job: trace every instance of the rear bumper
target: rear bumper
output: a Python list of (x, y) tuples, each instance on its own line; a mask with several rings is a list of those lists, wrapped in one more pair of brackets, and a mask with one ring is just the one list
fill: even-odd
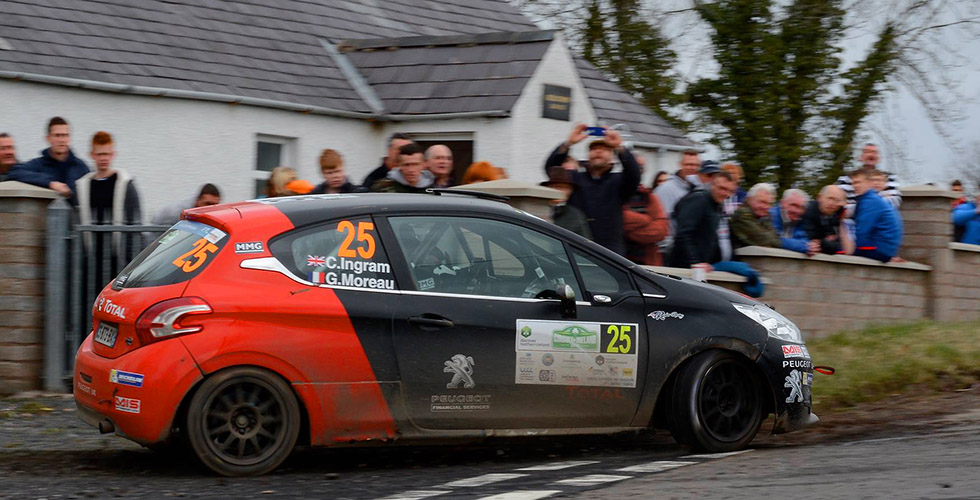
[(177, 409), (186, 394), (203, 377), (200, 370), (187, 350), (179, 339), (161, 341), (141, 348), (114, 359), (101, 357), (92, 351), (93, 336), (89, 335), (76, 353), (73, 388), (79, 419), (105, 433), (112, 432), (144, 445), (159, 443), (168, 439)]

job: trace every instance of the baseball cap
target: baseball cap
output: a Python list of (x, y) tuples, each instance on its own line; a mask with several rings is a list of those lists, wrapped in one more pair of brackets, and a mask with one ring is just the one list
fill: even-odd
[(702, 162), (699, 173), (707, 175), (718, 173), (720, 169), (718, 162), (711, 160), (706, 160)]

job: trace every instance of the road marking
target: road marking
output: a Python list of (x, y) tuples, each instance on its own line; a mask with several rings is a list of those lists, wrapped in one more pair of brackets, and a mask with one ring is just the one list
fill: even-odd
[(559, 490), (531, 490), (529, 491), (518, 491), (505, 493), (484, 497), (478, 500), (536, 500), (549, 497), (562, 492)]
[(599, 461), (567, 461), (563, 462), (556, 462), (515, 469), (519, 471), (550, 471), (561, 470), (574, 467), (599, 463)]
[(618, 475), (594, 474), (579, 477), (557, 481), (551, 484), (558, 484), (574, 486), (590, 486), (629, 479), (632, 479), (632, 476)]
[(650, 473), (660, 472), (688, 465), (696, 464), (698, 462), (684, 461), (656, 461), (651, 463), (642, 464), (616, 469), (616, 471), (621, 472)]
[(476, 487), (526, 476), (529, 474), (503, 473), (491, 473), (460, 480), (449, 482), (442, 486), (452, 488), (461, 487)]
[(379, 500), (419, 500), (444, 494), (450, 492), (443, 490), (412, 490), (385, 497)]
[(691, 455), (680, 457), (682, 459), (715, 459), (727, 457), (741, 454), (753, 451), (753, 449), (746, 449), (744, 450), (735, 451), (731, 452), (710, 454), (703, 454)]

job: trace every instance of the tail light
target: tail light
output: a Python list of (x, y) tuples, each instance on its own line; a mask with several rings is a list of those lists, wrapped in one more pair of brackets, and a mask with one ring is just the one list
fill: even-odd
[(136, 323), (136, 331), (142, 345), (174, 337), (199, 332), (204, 328), (200, 325), (188, 324), (192, 316), (212, 313), (212, 309), (203, 299), (196, 297), (182, 297), (163, 301), (153, 305), (141, 314)]

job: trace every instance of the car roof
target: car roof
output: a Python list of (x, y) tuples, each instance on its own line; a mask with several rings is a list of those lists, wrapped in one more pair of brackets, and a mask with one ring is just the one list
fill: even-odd
[(271, 207), (287, 217), (295, 227), (299, 227), (341, 217), (366, 214), (383, 215), (387, 213), (409, 213), (418, 211), (455, 213), (468, 212), (486, 215), (493, 214), (520, 218), (526, 220), (537, 219), (505, 203), (498, 201), (482, 199), (475, 196), (446, 193), (440, 194), (349, 193), (340, 194), (306, 195), (261, 199), (189, 210), (185, 213), (189, 219), (203, 218), (212, 220), (231, 229), (243, 222), (268, 215)]

